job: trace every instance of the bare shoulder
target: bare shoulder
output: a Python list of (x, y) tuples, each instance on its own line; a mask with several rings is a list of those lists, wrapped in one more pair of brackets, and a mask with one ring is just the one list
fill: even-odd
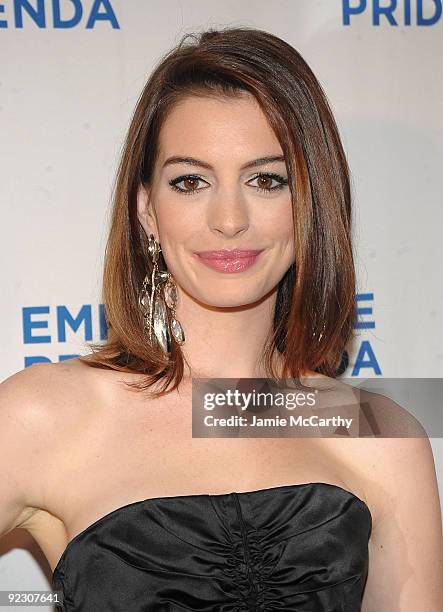
[(0, 385), (0, 446), (1, 450), (0, 477), (1, 500), (0, 507), (0, 535), (22, 524), (38, 511), (38, 496), (35, 478), (37, 474), (39, 451), (39, 437), (44, 434), (47, 423), (46, 414), (48, 381), (51, 377), (49, 365), (38, 364), (10, 375)]
[(409, 411), (388, 396), (345, 383), (343, 380), (322, 376), (312, 376), (302, 380), (304, 384), (319, 391), (316, 401), (322, 408), (326, 406), (335, 411), (340, 410), (340, 415), (356, 417), (358, 424), (358, 429), (354, 433), (361, 438), (428, 438), (427, 433), (417, 418)]
[(392, 515), (395, 506), (400, 512), (409, 496), (414, 498), (414, 504), (418, 496), (422, 502), (437, 511), (439, 507), (439, 495), (434, 458), (431, 443), (424, 427), (412, 413), (392, 399), (384, 395), (362, 390), (359, 396), (360, 417), (362, 425), (360, 433), (361, 437), (356, 440), (356, 450), (378, 512), (381, 520), (388, 514)]
[(56, 391), (57, 368), (51, 363), (36, 363), (11, 375), (0, 383), (0, 416), (3, 432), (6, 427), (10, 433), (14, 433), (16, 437), (28, 433), (35, 435), (39, 431), (44, 431), (45, 427), (49, 425), (49, 418), (53, 404), (51, 395)]
[(76, 358), (56, 363), (43, 362), (33, 364), (27, 368), (15, 373), (3, 381), (0, 386), (0, 395), (3, 407), (3, 413), (7, 413), (11, 417), (12, 423), (21, 423), (28, 428), (35, 428), (34, 433), (40, 431), (49, 435), (51, 426), (62, 417), (66, 417), (66, 411), (73, 406), (80, 406), (75, 400), (89, 393), (92, 387), (88, 382), (91, 377), (87, 375), (91, 369)]
[(388, 396), (363, 389), (359, 389), (358, 394), (360, 413), (360, 419), (364, 425), (360, 435), (365, 436), (384, 438), (428, 438), (427, 434), (424, 428), (418, 419), (407, 409)]
[(356, 396), (359, 424), (359, 437), (355, 439), (353, 444), (356, 455), (356, 463), (363, 472), (379, 502), (386, 501), (399, 488), (409, 482), (412, 485), (419, 472), (423, 470), (423, 477), (428, 479), (431, 494), (435, 494), (435, 487), (431, 485), (435, 479), (435, 469), (431, 445), (425, 429), (415, 416), (404, 407), (389, 397), (382, 394), (357, 388)]
[(373, 612), (382, 609), (414, 610), (425, 609), (433, 612), (443, 608), (443, 545), (440, 498), (431, 442), (422, 426), (412, 414), (392, 400), (383, 396), (369, 398), (369, 414), (373, 416), (380, 427), (380, 434), (359, 441), (360, 457), (366, 460), (365, 477), (376, 512), (370, 543), (370, 564), (362, 611)]
[(338, 436), (330, 438), (328, 444), (335, 454), (337, 461), (345, 467), (345, 471), (352, 475), (351, 480), (362, 493), (373, 513), (374, 523), (378, 524), (385, 511), (397, 498), (400, 504), (409, 489), (417, 488), (416, 480), (420, 478), (420, 486), (425, 499), (438, 501), (435, 468), (431, 444), (424, 428), (414, 415), (405, 408), (387, 396), (353, 387), (338, 380), (325, 379), (320, 381), (326, 385), (327, 405), (334, 408), (335, 413), (356, 417), (358, 421), (358, 429), (354, 432), (354, 437)]
[(365, 391), (360, 394), (357, 406), (363, 427), (359, 437), (328, 440), (338, 462), (346, 467), (346, 471), (355, 487), (367, 503), (373, 519), (369, 548), (370, 557), (368, 577), (363, 600), (362, 612), (377, 612), (381, 610), (402, 610), (407, 611), (424, 610), (435, 611), (443, 609), (443, 543), (440, 499), (432, 445), (421, 423), (405, 408), (390, 398), (380, 394)]
[(84, 404), (81, 397), (88, 394), (87, 375), (88, 365), (64, 362), (56, 363), (43, 362), (32, 365), (11, 375), (0, 383), (0, 446), (1, 450), (0, 473), (0, 489), (2, 502), (0, 504), (0, 535), (18, 526), (23, 527), (35, 517), (40, 509), (45, 507), (45, 492), (48, 488), (50, 467), (53, 463), (52, 451), (55, 440), (69, 434), (69, 429), (73, 419), (78, 418)]

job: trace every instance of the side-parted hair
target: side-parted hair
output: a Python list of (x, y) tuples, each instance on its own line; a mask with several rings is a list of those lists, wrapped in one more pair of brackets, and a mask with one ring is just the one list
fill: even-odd
[(159, 347), (150, 344), (138, 300), (143, 278), (152, 268), (147, 249), (147, 237), (137, 217), (137, 192), (141, 185), (149, 188), (157, 155), (159, 133), (167, 115), (178, 101), (187, 96), (236, 96), (248, 93), (253, 95), (275, 133), (284, 154), (293, 206), (295, 260), (278, 285), (273, 328), (269, 332), (261, 358), (271, 379), (279, 380), (272, 364), (274, 352), (279, 351), (284, 357), (283, 378), (297, 378), (309, 369), (331, 377), (336, 376), (346, 345), (350, 341), (355, 320), (355, 271), (351, 239), (351, 197), (348, 165), (334, 118), (324, 91), (307, 63), (291, 45), (271, 33), (248, 27), (228, 27), (188, 34), (157, 63), (139, 98), (130, 123), (115, 181), (110, 229), (105, 252), (102, 293), (108, 336), (105, 344), (89, 343), (92, 353), (84, 362), (91, 366), (143, 374), (141, 382), (125, 383), (156, 398), (177, 388), (183, 377), (185, 360), (181, 349), (174, 339), (170, 358), (166, 358)]

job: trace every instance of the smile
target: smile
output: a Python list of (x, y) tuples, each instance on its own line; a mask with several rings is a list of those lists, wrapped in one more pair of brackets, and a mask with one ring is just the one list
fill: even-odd
[(223, 251), (208, 251), (196, 253), (202, 263), (207, 266), (219, 272), (226, 273), (236, 273), (244, 271), (254, 265), (258, 258), (262, 250), (253, 251), (249, 250), (240, 251), (238, 250), (229, 251), (228, 249)]

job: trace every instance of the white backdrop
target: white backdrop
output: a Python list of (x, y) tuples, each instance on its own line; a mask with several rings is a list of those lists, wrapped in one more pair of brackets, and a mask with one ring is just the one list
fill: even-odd
[[(440, 61), (443, 50), (442, 0), (409, 0), (383, 3), (393, 9), (382, 13), (376, 0), (254, 0), (247, 2), (224, 0), (125, 0), (5, 0), (0, 3), (0, 186), (2, 213), (2, 298), (0, 306), (3, 346), (0, 374), (2, 379), (23, 368), (34, 358), (54, 361), (85, 352), (84, 340), (100, 339), (99, 301), (103, 250), (106, 239), (111, 188), (123, 139), (138, 96), (155, 62), (185, 34), (212, 26), (245, 25), (268, 30), (292, 44), (309, 63), (326, 91), (339, 126), (351, 168), (355, 210), (355, 249), (357, 254), (359, 306), (371, 309), (360, 317), (368, 326), (356, 331), (358, 338), (346, 376), (408, 378), (443, 377), (443, 328), (440, 236), (443, 225), (441, 178), (443, 163), (442, 79)], [(48, 589), (48, 572), (30, 551), (31, 541), (24, 536), (19, 548), (11, 548), (6, 538), (0, 546), (0, 589)], [(432, 439), (439, 478), (443, 485), (442, 439)], [(370, 364), (356, 369), (353, 362), (370, 359)]]

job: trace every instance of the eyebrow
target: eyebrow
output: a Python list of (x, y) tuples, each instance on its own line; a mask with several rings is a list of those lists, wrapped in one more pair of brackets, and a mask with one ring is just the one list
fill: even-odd
[[(185, 164), (193, 166), (198, 166), (212, 171), (214, 168), (206, 162), (192, 157), (172, 156), (167, 158), (163, 165), (163, 168), (169, 165), (176, 164)], [(241, 166), (241, 170), (264, 165), (269, 163), (284, 162), (285, 160), (284, 156), (278, 155), (274, 155), (272, 156), (265, 156), (248, 162)]]

